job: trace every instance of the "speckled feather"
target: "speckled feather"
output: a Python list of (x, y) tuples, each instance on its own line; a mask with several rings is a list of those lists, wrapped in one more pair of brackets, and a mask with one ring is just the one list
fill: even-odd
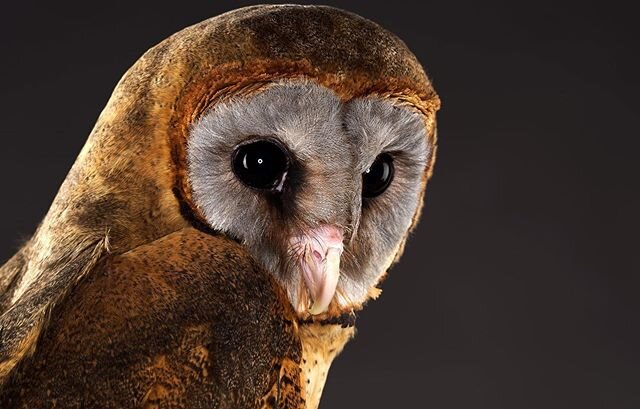
[[(203, 407), (256, 408), (274, 382), (284, 391), (288, 378), (297, 381), (295, 373), (278, 377), (277, 382), (270, 377), (286, 368), (298, 368), (301, 361), (301, 349), (295, 317), (280, 288), (269, 275), (252, 262), (240, 245), (227, 239), (186, 228), (124, 254), (106, 260), (94, 269), (55, 312), (56, 318), (42, 335), (36, 355), (19, 364), (14, 376), (4, 389), (3, 407), (46, 407), (49, 401), (63, 408), (82, 406), (112, 408), (135, 407)], [(302, 408), (301, 394), (281, 394), (274, 396), (273, 407)]]

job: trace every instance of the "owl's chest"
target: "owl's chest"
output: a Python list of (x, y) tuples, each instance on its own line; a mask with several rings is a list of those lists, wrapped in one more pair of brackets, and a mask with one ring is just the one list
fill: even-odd
[(331, 364), (336, 356), (341, 352), (344, 346), (353, 335), (354, 331), (354, 327), (343, 328), (339, 325), (308, 324), (301, 327), (300, 332), (302, 344), (301, 381), (305, 391), (306, 409), (316, 409), (319, 404), (326, 380)]

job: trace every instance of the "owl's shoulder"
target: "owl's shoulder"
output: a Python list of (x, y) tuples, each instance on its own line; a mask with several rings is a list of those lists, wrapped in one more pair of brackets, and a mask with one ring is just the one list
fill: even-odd
[[(301, 348), (293, 311), (273, 278), (256, 265), (239, 244), (231, 240), (187, 228), (108, 260), (97, 266), (52, 315), (50, 325), (32, 358), (21, 365), (4, 399), (37, 407), (53, 400), (65, 407), (80, 405), (107, 407), (129, 407), (133, 403), (142, 407), (194, 407), (231, 404), (235, 407), (256, 407), (274, 387), (280, 389), (284, 370), (294, 372), (301, 359)], [(300, 382), (293, 373), (293, 382)]]

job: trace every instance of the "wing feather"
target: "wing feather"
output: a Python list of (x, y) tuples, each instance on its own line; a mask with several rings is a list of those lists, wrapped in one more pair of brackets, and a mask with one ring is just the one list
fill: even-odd
[(214, 407), (257, 408), (276, 384), (281, 392), (276, 398), (279, 408), (301, 408), (299, 367), (301, 351), (294, 314), (285, 296), (271, 276), (258, 267), (236, 242), (188, 228), (98, 264), (51, 313), (50, 321), (30, 359), (19, 363), (0, 395), (0, 406), (8, 408), (17, 406), (44, 407), (54, 402), (61, 407), (154, 407), (185, 408)]

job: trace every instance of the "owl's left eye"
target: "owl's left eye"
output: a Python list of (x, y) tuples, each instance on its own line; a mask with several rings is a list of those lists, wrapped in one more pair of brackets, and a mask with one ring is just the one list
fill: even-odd
[(373, 164), (362, 174), (363, 181), (362, 196), (368, 198), (372, 198), (380, 195), (387, 189), (393, 180), (394, 170), (393, 160), (390, 154), (384, 153), (377, 157)]
[(285, 149), (278, 144), (274, 142), (266, 140), (259, 141), (239, 146), (235, 151), (232, 160), (233, 171), (242, 182), (251, 187), (258, 189), (280, 189), (288, 168), (289, 158)]

